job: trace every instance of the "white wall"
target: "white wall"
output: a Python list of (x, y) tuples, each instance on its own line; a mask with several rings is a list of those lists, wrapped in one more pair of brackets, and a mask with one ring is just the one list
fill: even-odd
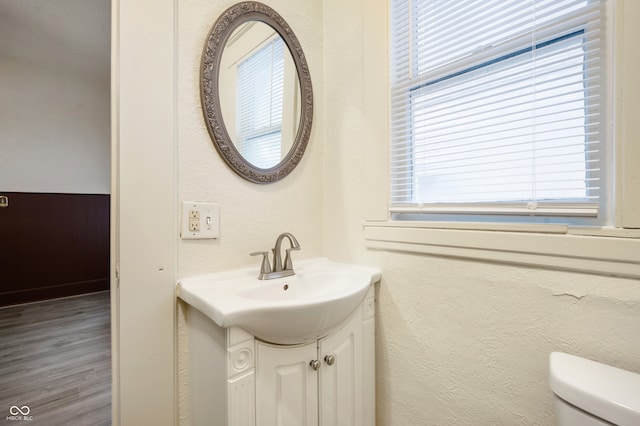
[(293, 233), (302, 247), (293, 260), (322, 255), (323, 156), (323, 74), (322, 37), (322, 0), (292, 2), (285, 0), (274, 0), (265, 2), (285, 19), (295, 32), (304, 50), (312, 78), (314, 91), (314, 122), (309, 143), (303, 159), (293, 172), (283, 180), (272, 184), (260, 185), (249, 182), (234, 173), (219, 156), (207, 131), (201, 109), (199, 86), (200, 64), (205, 38), (215, 21), (234, 1), (179, 0), (178, 45), (178, 198), (185, 201), (207, 201), (220, 203), (221, 211), (220, 239), (214, 240), (181, 240), (178, 245), (178, 276), (182, 277), (234, 267), (259, 264), (260, 260), (249, 256), (251, 252), (271, 249), (278, 234), (287, 231)]
[[(377, 415), (379, 425), (504, 425), (553, 424), (552, 394), (548, 387), (548, 354), (555, 350), (565, 351), (640, 372), (640, 282), (636, 280), (398, 252), (366, 250), (361, 221), (381, 218), (379, 212), (370, 210), (386, 203), (375, 202), (387, 175), (385, 143), (372, 129), (380, 129), (380, 117), (385, 115), (386, 98), (384, 53), (385, 49), (386, 0), (326, 0), (324, 6), (325, 208), (324, 222), (325, 254), (334, 259), (381, 267), (383, 278), (377, 292)], [(636, 101), (635, 110), (626, 111), (636, 116), (639, 111)], [(381, 166), (372, 169), (372, 160)], [(637, 57), (637, 51), (626, 51)]]
[(110, 0), (61, 0), (54, 2), (43, 0), (27, 0), (19, 2), (0, 0), (0, 190), (20, 192), (79, 193), (110, 194), (110, 88), (109, 77), (110, 19)]
[[(178, 245), (178, 278), (254, 264), (258, 274), (260, 259), (248, 256), (250, 252), (268, 250), (273, 247), (277, 236), (284, 231), (294, 233), (302, 248), (294, 254), (294, 260), (323, 255), (323, 184), (323, 89), (322, 20), (322, 0), (307, 1), (269, 0), (264, 2), (278, 12), (293, 29), (303, 48), (313, 81), (314, 97), (314, 122), (309, 143), (302, 161), (284, 180), (266, 185), (250, 183), (234, 173), (219, 156), (207, 131), (202, 113), (199, 88), (201, 55), (205, 39), (211, 27), (219, 16), (237, 1), (178, 0), (178, 201), (206, 201), (219, 203), (221, 210), (220, 238), (213, 240), (179, 240)], [(190, 425), (188, 391), (188, 356), (186, 352), (184, 319), (179, 311), (178, 386), (179, 424)]]
[(109, 111), (110, 105), (109, 86), (67, 75), (58, 70), (44, 69), (38, 65), (9, 57), (2, 57), (0, 71), (1, 98), (0, 107), (0, 156), (2, 163), (0, 170), (0, 190), (17, 192), (82, 193), (110, 194), (110, 154)]

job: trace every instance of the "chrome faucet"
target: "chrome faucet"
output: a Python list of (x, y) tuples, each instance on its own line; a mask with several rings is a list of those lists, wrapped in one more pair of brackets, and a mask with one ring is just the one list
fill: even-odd
[[(250, 253), (251, 256), (259, 255), (263, 256), (259, 277), (260, 280), (266, 280), (290, 276), (295, 274), (292, 263), (291, 252), (293, 250), (300, 250), (300, 246), (296, 238), (290, 233), (286, 232), (279, 235), (276, 240), (275, 246), (272, 250), (273, 256), (273, 268), (271, 268), (267, 251)], [(291, 247), (285, 250), (284, 267), (283, 264), (281, 250), (281, 245), (284, 238), (288, 239)]]

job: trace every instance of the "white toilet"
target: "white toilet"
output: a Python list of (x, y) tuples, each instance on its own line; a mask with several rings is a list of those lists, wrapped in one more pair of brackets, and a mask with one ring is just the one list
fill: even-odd
[(555, 395), (555, 409), (558, 426), (599, 426), (606, 425), (629, 426), (640, 426), (640, 374), (627, 371), (564, 353), (552, 352), (549, 359), (550, 367), (550, 386)]

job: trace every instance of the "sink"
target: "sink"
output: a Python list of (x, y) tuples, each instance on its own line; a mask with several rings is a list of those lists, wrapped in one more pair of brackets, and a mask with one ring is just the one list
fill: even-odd
[(355, 310), (363, 300), (371, 284), (380, 280), (380, 272), (374, 269), (334, 262), (325, 258), (298, 260), (294, 263), (295, 275), (266, 281), (257, 279), (259, 268), (255, 267), (180, 279), (177, 286), (177, 296), (203, 313), (221, 327), (225, 328), (235, 326), (240, 327), (263, 341), (279, 344), (297, 344), (315, 340), (328, 334), (342, 324)]

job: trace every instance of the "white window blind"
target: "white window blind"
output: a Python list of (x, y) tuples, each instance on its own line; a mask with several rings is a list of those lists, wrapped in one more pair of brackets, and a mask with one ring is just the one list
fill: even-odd
[(265, 169), (273, 167), (281, 161), (282, 154), (281, 149), (282, 117), (284, 81), (284, 43), (281, 37), (276, 37), (258, 50), (237, 66), (237, 111), (238, 133), (237, 138), (242, 156), (256, 167)]
[(604, 117), (601, 46), (603, 3), (599, 0), (504, 0), (498, 1), (392, 0), (391, 11), (391, 212), (395, 214), (418, 213), (596, 217), (601, 209), (604, 181)]

